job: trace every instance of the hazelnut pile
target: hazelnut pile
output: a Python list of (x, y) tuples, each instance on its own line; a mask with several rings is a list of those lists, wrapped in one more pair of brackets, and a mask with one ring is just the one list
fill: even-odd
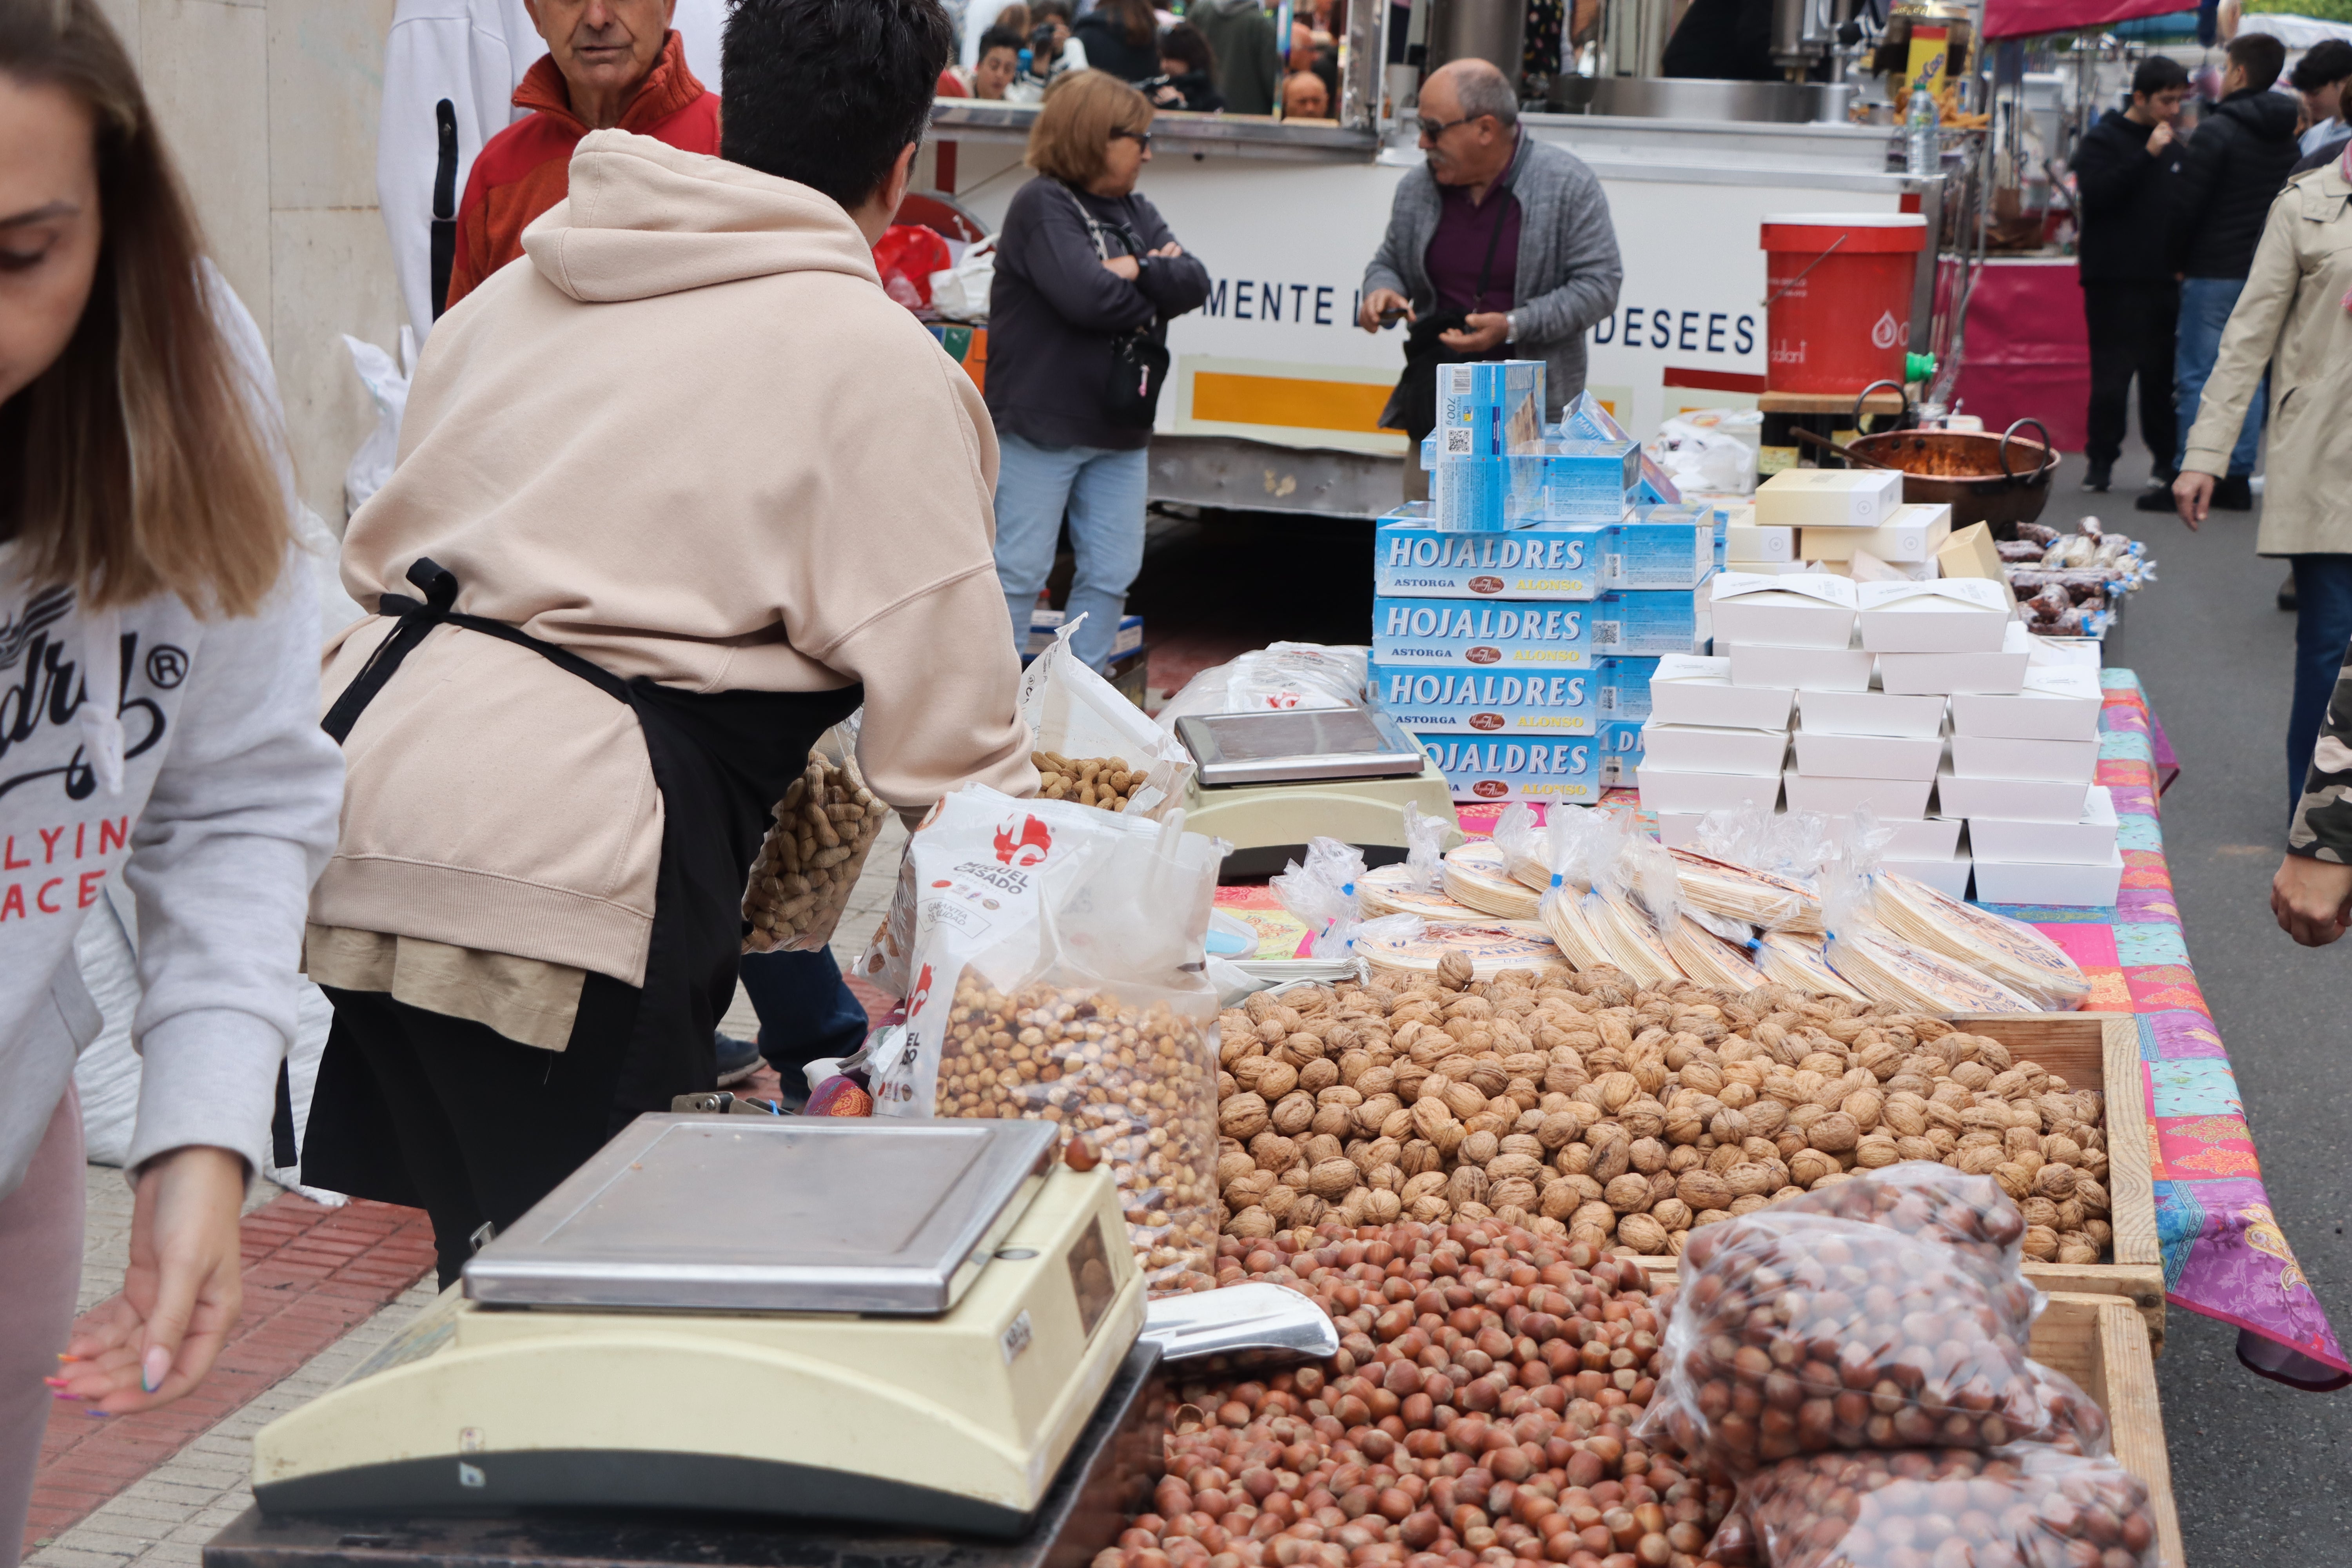
[(1008, 995), (969, 967), (959, 976), (942, 1044), (935, 1107), (941, 1117), (1045, 1120), (1062, 1126), (1111, 1166), (1139, 1268), (1152, 1294), (1210, 1289), (1217, 1225), (1211, 1054), (1200, 1024), (1160, 1001), (1136, 1006), (1108, 992), (1038, 984)]
[(1166, 1442), (1167, 1469), (1148, 1512), (1094, 1560), (1093, 1568), (1472, 1568), (1520, 1557), (1581, 1568), (1701, 1568), (1701, 1550), (1733, 1500), (1729, 1487), (1709, 1484), (1631, 1435), (1650, 1394), (1665, 1307), (1644, 1293), (1639, 1270), (1580, 1244), (1489, 1220), (1348, 1229), (1337, 1224), (1218, 1242), (1217, 1283), (1263, 1279), (1305, 1291), (1328, 1311), (1345, 1338), (1331, 1362), (1237, 1381), (1181, 1384)]
[(2023, 1210), (2027, 1257), (2067, 1263), (2099, 1262), (2111, 1241), (2102, 1097), (2012, 1056), (2000, 1042), (1897, 1008), (1767, 985), (1741, 994), (1683, 980), (1645, 989), (1609, 966), (1577, 973), (1512, 971), (1475, 983), (1465, 961), (1403, 984), (1301, 987), (1255, 995), (1220, 1018), (1218, 1184), (1227, 1209), (1226, 1234), (1248, 1241), (1331, 1218), (1347, 1225), (1501, 1220), (1549, 1237), (1646, 1255), (1680, 1254), (1693, 1230), (1902, 1161), (1930, 1161), (1994, 1180)]
[(1776, 1568), (1937, 1568), (1963, 1563), (1972, 1568), (2156, 1568), (2157, 1531), (2147, 1486), (2111, 1459), (2079, 1458), (2048, 1447), (2021, 1446), (2003, 1450), (1932, 1449), (1891, 1453), (1822, 1454), (1783, 1461), (1751, 1477), (1741, 1488), (1738, 1512), (1711, 1542), (1710, 1550), (1723, 1563)]
[(1132, 792), (1146, 782), (1146, 770), (1130, 768), (1127, 762), (1118, 757), (1070, 759), (1052, 752), (1035, 751), (1031, 759), (1040, 776), (1040, 797), (1093, 806), (1115, 813), (1123, 811)]
[(866, 788), (852, 759), (838, 763), (813, 751), (803, 775), (794, 780), (772, 811), (772, 824), (749, 876), (741, 913), (751, 928), (743, 951), (755, 952), (818, 947), (829, 940), (888, 808)]

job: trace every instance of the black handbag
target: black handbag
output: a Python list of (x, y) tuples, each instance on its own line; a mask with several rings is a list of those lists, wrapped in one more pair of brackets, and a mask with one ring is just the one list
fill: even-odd
[[(1152, 322), (1113, 335), (1110, 346), (1110, 361), (1104, 395), (1104, 414), (1112, 424), (1149, 430), (1155, 422), (1157, 404), (1172, 362), (1164, 342), (1166, 323), (1156, 315)], [(1065, 186), (1086, 225), (1099, 258), (1110, 259), (1102, 223)], [(1144, 264), (1145, 247), (1131, 228), (1123, 224), (1115, 226), (1125, 252)]]
[[(1397, 387), (1405, 431), (1417, 454), (1419, 444), (1433, 431), (1437, 417), (1437, 370), (1441, 365), (1478, 360), (1487, 356), (1456, 349), (1439, 341), (1444, 332), (1465, 330), (1468, 311), (1452, 310), (1422, 315), (1409, 325), (1404, 347), (1405, 367)], [(1505, 215), (1503, 200), (1498, 201), (1473, 307), (1483, 307)], [(1497, 198), (1508, 198), (1508, 192), (1497, 192)]]

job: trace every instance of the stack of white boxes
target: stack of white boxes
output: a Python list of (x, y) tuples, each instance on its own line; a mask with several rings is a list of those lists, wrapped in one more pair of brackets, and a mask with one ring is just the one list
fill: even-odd
[(1977, 898), (1987, 903), (2105, 906), (2116, 903), (2124, 868), (2116, 840), (2117, 820), (2108, 790), (2094, 784), (2098, 752), (2097, 727), (2102, 694), (2095, 665), (2035, 665), (2022, 670), (2019, 686), (2006, 691), (1961, 693), (1953, 696), (1950, 769), (1938, 781), (1938, 797), (1947, 815), (1967, 817), (1976, 861)]

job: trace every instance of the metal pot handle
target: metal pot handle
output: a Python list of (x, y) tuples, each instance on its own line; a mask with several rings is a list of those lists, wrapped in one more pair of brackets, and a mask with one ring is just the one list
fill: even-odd
[(2046, 455), (2054, 453), (2051, 437), (2042, 422), (2033, 416), (2023, 416), (2014, 421), (2003, 433), (1997, 453), (2003, 477), (2011, 485), (2046, 483), (2046, 461), (2038, 464), (2033, 475), (2022, 480), (2011, 471), (2007, 455), (2011, 438), (2021, 426), (2032, 425), (2041, 436), (2041, 443)]
[(1874, 382), (1864, 387), (1857, 396), (1853, 415), (1853, 427), (1858, 433), (1864, 430), (1864, 408), (1870, 394), (1882, 387), (1893, 387), (1903, 401), (1895, 429), (1910, 428), (1914, 422), (1913, 407), (1906, 385), (1898, 380), (1887, 378)]

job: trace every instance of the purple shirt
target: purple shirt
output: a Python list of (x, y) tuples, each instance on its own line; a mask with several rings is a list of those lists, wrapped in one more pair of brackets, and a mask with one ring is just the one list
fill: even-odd
[[(1522, 214), (1506, 182), (1507, 173), (1488, 188), (1484, 204), (1473, 204), (1468, 186), (1441, 185), (1441, 216), (1425, 254), (1425, 267), (1434, 292), (1437, 310), (1507, 311), (1514, 304), (1517, 264)], [(1478, 287), (1483, 270), (1487, 281), (1482, 296)], [(1490, 241), (1493, 245), (1491, 268), (1486, 262)]]

